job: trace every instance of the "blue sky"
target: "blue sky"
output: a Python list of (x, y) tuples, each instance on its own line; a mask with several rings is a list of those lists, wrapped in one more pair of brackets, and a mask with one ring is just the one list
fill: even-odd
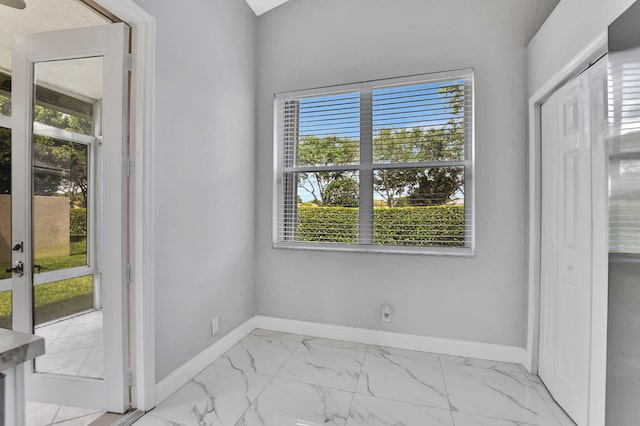
[[(452, 116), (452, 110), (443, 105), (446, 101), (446, 97), (438, 93), (441, 88), (453, 84), (464, 84), (463, 80), (448, 82), (427, 84), (416, 86), (393, 87), (373, 90), (373, 118), (374, 136), (382, 129), (396, 129), (418, 127), (427, 128), (444, 126)], [(360, 128), (360, 96), (358, 92), (351, 92), (306, 98), (300, 99), (299, 120), (299, 137), (314, 135), (318, 137), (333, 136), (359, 140)], [(299, 187), (298, 194), (303, 201), (310, 201), (314, 198), (305, 190)], [(383, 199), (376, 194), (374, 199)]]
[[(451, 109), (445, 109), (439, 113), (435, 113), (434, 109), (441, 110), (446, 98), (438, 93), (439, 89), (452, 83), (463, 83), (463, 81), (451, 82), (404, 87), (396, 87), (374, 90), (373, 109), (373, 116), (374, 134), (382, 128), (427, 127), (439, 127), (445, 124), (451, 117)], [(360, 126), (360, 98), (359, 93), (353, 92), (300, 99), (299, 126), (299, 136), (315, 135), (319, 137), (332, 135), (347, 138), (358, 139)]]

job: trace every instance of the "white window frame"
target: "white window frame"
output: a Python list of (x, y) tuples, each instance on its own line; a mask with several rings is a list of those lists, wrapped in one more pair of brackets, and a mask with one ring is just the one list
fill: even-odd
[[(474, 257), (475, 253), (475, 85), (473, 69), (456, 70), (361, 82), (311, 89), (277, 93), (274, 97), (274, 156), (272, 238), (274, 248), (283, 249), (412, 254)], [(373, 90), (385, 86), (406, 86), (450, 81), (463, 78), (470, 79), (471, 85), (465, 85), (465, 96), (471, 96), (471, 124), (465, 126), (465, 159), (458, 161), (422, 162), (398, 164), (372, 163), (373, 140), (371, 123), (373, 110), (361, 108), (360, 159), (358, 165), (346, 165), (310, 167), (297, 167), (285, 170), (284, 163), (285, 143), (280, 143), (281, 138), (279, 133), (278, 118), (279, 107), (285, 99), (300, 97), (316, 96), (359, 91), (361, 104), (371, 100)], [(285, 199), (284, 178), (285, 172), (301, 172), (307, 169), (331, 171), (359, 171), (360, 202), (359, 229), (373, 224), (372, 214), (363, 214), (361, 210), (369, 210), (373, 212), (373, 191), (373, 171), (378, 170), (387, 170), (395, 168), (424, 168), (463, 166), (465, 170), (465, 219), (466, 223), (465, 238), (467, 244), (463, 247), (443, 247), (375, 244), (371, 241), (363, 241), (361, 235), (359, 243), (322, 243), (294, 241), (284, 241), (279, 239), (278, 222), (284, 215)], [(369, 125), (362, 125), (368, 121)]]
[[(87, 211), (89, 215), (87, 219), (87, 265), (46, 272), (33, 273), (33, 285), (37, 286), (93, 274), (94, 309), (100, 309), (102, 304), (101, 295), (101, 287), (97, 249), (100, 245), (98, 219), (96, 215), (97, 207), (96, 195), (102, 190), (96, 183), (95, 176), (97, 166), (100, 162), (99, 154), (100, 126), (100, 102), (56, 89), (47, 87), (51, 91), (71, 97), (88, 104), (92, 104), (95, 115), (92, 120), (94, 127), (94, 136), (74, 132), (38, 122), (33, 122), (33, 135), (41, 136), (86, 146), (88, 150), (87, 154), (89, 198), (87, 202)], [(13, 131), (12, 116), (0, 115), (0, 127)], [(12, 291), (11, 277), (4, 279), (0, 279), (0, 292)], [(56, 106), (45, 106), (50, 109)], [(38, 87), (46, 87), (39, 84)]]

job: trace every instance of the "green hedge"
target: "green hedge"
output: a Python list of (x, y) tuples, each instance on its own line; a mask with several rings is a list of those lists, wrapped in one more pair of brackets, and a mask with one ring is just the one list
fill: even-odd
[[(465, 230), (464, 225), (464, 206), (458, 205), (451, 206), (404, 207), (392, 208), (374, 208), (374, 243), (392, 245), (437, 246), (463, 246)], [(357, 243), (358, 239), (358, 208), (330, 207), (298, 206), (297, 241), (320, 242)]]
[(301, 241), (350, 243), (357, 242), (358, 236), (358, 208), (338, 207), (330, 207), (298, 206), (298, 217), (297, 240)]
[(70, 234), (74, 236), (76, 235), (80, 235), (87, 236), (87, 208), (71, 208), (70, 211)]

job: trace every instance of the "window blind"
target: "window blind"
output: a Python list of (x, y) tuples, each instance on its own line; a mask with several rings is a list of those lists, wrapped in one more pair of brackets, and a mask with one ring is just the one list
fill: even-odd
[(470, 70), (356, 84), (276, 95), (275, 151), (276, 155), (276, 207), (274, 222), (274, 245), (326, 248), (393, 249), (423, 251), (427, 248), (469, 252), (473, 245), (473, 96), (473, 74)]
[(609, 155), (609, 197), (609, 236), (610, 252), (640, 254), (640, 65), (637, 50), (612, 53), (609, 58), (609, 118), (612, 132), (608, 141)]

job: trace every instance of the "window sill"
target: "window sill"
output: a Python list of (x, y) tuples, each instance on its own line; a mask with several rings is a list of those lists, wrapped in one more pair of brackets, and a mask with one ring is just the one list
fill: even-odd
[(434, 247), (393, 246), (389, 245), (361, 245), (334, 243), (289, 242), (274, 242), (272, 248), (279, 249), (344, 252), (365, 253), (400, 254), (439, 256), (468, 257), (475, 257), (475, 250), (471, 247), (458, 248)]

